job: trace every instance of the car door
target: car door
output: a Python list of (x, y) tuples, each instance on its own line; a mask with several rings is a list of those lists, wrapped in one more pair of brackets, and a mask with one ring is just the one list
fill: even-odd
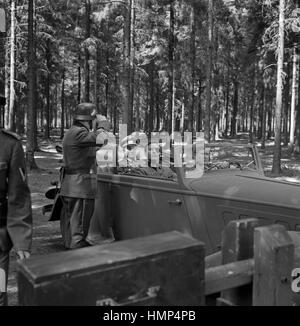
[(144, 236), (157, 233), (162, 233), (175, 230), (192, 235), (191, 225), (187, 211), (183, 195), (181, 194), (181, 190), (176, 182), (145, 177), (122, 176), (118, 176), (118, 181), (112, 183), (112, 195), (113, 201), (112, 208), (114, 225), (115, 237), (120, 240)]

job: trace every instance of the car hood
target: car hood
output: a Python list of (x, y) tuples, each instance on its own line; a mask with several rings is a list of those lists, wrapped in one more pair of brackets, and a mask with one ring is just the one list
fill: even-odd
[(217, 197), (225, 199), (258, 203), (275, 206), (286, 207), (294, 209), (300, 209), (300, 185), (274, 179), (255, 174), (243, 173), (242, 171), (234, 174), (223, 171), (225, 172), (208, 175), (204, 175), (201, 179), (194, 179), (189, 181), (189, 187), (194, 191), (199, 194), (212, 197)]

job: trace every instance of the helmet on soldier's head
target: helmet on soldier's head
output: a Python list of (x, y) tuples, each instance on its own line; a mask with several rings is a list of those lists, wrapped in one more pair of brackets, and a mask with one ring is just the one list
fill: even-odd
[(96, 107), (94, 104), (90, 103), (82, 103), (78, 105), (75, 111), (74, 120), (81, 121), (91, 121), (95, 119), (97, 112)]

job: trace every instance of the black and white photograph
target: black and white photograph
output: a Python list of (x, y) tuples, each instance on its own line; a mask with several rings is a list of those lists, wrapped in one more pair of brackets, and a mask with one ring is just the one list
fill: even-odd
[(196, 321), (201, 319), (202, 309), (214, 309), (213, 315), (227, 307), (300, 306), (300, 0), (0, 0), (0, 309), (25, 309), (29, 307), (76, 307), (94, 307), (88, 315), (95, 315), (98, 322), (115, 321), (131, 324), (147, 321)]

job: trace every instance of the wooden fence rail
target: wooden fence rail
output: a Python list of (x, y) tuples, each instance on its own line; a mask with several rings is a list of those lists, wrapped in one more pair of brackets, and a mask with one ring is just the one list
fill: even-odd
[[(217, 305), (243, 305), (266, 306), (300, 305), (300, 294), (293, 293), (291, 285), (292, 281), (292, 270), (295, 268), (300, 268), (300, 233), (296, 232), (289, 232), (281, 225), (260, 226), (259, 220), (253, 219), (244, 219), (230, 222), (225, 229), (222, 236), (222, 252), (206, 258), (205, 283), (205, 295), (208, 296), (215, 293), (220, 293), (220, 297), (217, 300)], [(222, 264), (216, 266), (218, 261), (222, 261)]]

